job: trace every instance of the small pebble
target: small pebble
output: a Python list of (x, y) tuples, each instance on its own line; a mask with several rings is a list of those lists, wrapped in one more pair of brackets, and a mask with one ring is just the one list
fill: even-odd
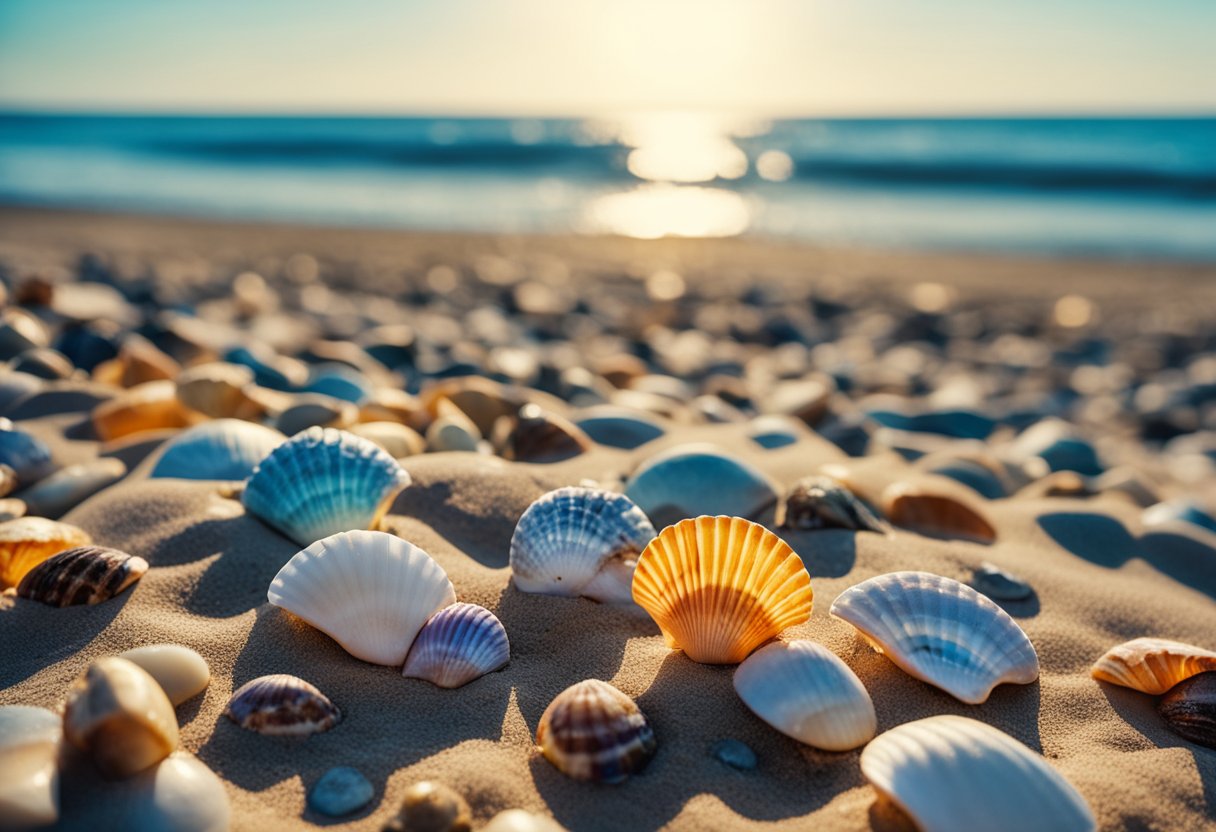
[(973, 572), (972, 585), (979, 592), (995, 600), (1012, 601), (1020, 601), (1028, 599), (1034, 594), (1033, 588), (1020, 578), (989, 563), (985, 562)]
[(367, 805), (374, 797), (374, 787), (358, 770), (348, 767), (335, 767), (326, 772), (316, 783), (308, 796), (308, 806), (320, 814), (330, 817), (339, 817), (351, 814)]
[(757, 762), (756, 756), (750, 747), (740, 741), (732, 739), (723, 739), (715, 743), (711, 750), (712, 755), (731, 768), (741, 771), (749, 771), (755, 769)]
[(437, 782), (423, 781), (412, 785), (406, 790), (397, 816), (383, 827), (384, 832), (470, 832), (472, 823), (471, 810), (464, 798), (449, 787)]

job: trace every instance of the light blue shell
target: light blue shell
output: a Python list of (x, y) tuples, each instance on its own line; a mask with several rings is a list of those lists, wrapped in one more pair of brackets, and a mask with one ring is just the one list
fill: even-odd
[(457, 603), (444, 608), (431, 617), (416, 637), (403, 667), (402, 676), (423, 679), (444, 688), (459, 687), (506, 665), (510, 657), (509, 641), (504, 626), (493, 613), (481, 606), (465, 603)]
[(26, 487), (42, 479), (56, 469), (49, 447), (36, 437), (17, 429), (0, 429), (0, 463), (13, 469), (17, 477), (19, 487)]
[(410, 483), (410, 476), (388, 453), (370, 441), (344, 431), (329, 428), (311, 427), (279, 446), (260, 462), (247, 482), (242, 499), (246, 509), (302, 546), (341, 532), (371, 528), (393, 497)]
[(704, 515), (715, 516), (723, 515), (753, 518), (777, 502), (779, 496), (776, 485), (757, 469), (711, 445), (696, 443), (672, 447), (647, 461), (626, 482), (625, 492), (660, 528), (687, 518)]
[(260, 461), (286, 440), (285, 436), (276, 430), (250, 422), (234, 419), (219, 419), (204, 423), (181, 432), (166, 444), (149, 476), (153, 478), (175, 478), (199, 480), (243, 480), (249, 477)]

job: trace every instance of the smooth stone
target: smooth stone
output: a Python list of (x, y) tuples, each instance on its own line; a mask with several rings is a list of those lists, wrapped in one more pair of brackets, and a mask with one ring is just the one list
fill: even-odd
[(734, 769), (741, 771), (749, 771), (755, 769), (757, 764), (757, 757), (751, 748), (742, 742), (734, 739), (723, 739), (716, 742), (711, 749), (712, 755), (721, 762)]
[(174, 644), (153, 644), (129, 650), (119, 655), (145, 670), (162, 688), (175, 707), (204, 691), (210, 682), (210, 669), (203, 657), (191, 648)]
[(791, 417), (776, 415), (768, 415), (755, 418), (749, 424), (747, 434), (752, 441), (766, 449), (775, 449), (797, 443), (807, 433), (805, 427)]
[(566, 832), (565, 828), (552, 819), (546, 816), (534, 814), (521, 809), (510, 809), (499, 813), (483, 828), (481, 832)]
[(632, 449), (663, 436), (665, 432), (664, 428), (650, 417), (624, 408), (606, 407), (589, 411), (574, 422), (593, 440), (600, 444), (623, 449)]
[(973, 571), (971, 585), (980, 593), (994, 600), (1003, 601), (1020, 601), (1029, 599), (1034, 593), (1033, 588), (1022, 579), (986, 561)]
[(357, 769), (342, 766), (330, 769), (319, 779), (310, 791), (308, 797), (308, 805), (312, 810), (329, 817), (339, 817), (351, 814), (365, 806), (371, 801), (374, 795), (374, 787)]
[(762, 473), (750, 465), (725, 453), (712, 444), (695, 443), (673, 447), (647, 460), (627, 481), (625, 492), (650, 518), (657, 527), (700, 515), (724, 515), (750, 518), (775, 505), (780, 496), (777, 486)]

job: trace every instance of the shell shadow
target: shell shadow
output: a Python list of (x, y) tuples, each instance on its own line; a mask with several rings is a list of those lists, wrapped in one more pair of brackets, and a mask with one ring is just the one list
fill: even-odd
[(1032, 589), (1030, 597), (1022, 600), (1005, 600), (993, 598), (991, 599), (1009, 614), (1012, 618), (1031, 618), (1037, 616), (1041, 610), (1041, 603), (1037, 592)]
[(846, 576), (852, 569), (856, 561), (856, 535), (867, 533), (838, 529), (829, 529), (810, 531), (801, 531), (776, 528), (775, 533), (795, 550), (812, 578), (834, 578)]
[(1094, 513), (1064, 512), (1044, 515), (1037, 519), (1038, 524), (1056, 543), (1076, 555), (1096, 564), (1109, 568), (1117, 568), (1135, 556), (1143, 554), (1137, 541), (1119, 521), (1107, 515)]
[(1143, 552), (1142, 557), (1157, 570), (1186, 585), (1216, 599), (1216, 550), (1197, 539), (1173, 532), (1160, 531), (1147, 533), (1138, 538)]
[[(8, 688), (61, 661), (72, 657), (89, 644), (112, 623), (139, 587), (137, 583), (116, 597), (95, 605), (81, 605), (56, 608), (25, 598), (10, 598), (0, 602), (0, 641), (3, 645), (3, 659), (0, 663), (0, 689)], [(48, 650), (45, 640), (22, 638), (19, 634), (45, 631), (49, 624), (56, 634), (54, 647)]]

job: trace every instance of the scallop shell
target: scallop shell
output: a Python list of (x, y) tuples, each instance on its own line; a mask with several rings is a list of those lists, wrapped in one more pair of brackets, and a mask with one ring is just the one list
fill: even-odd
[(625, 496), (593, 488), (565, 487), (545, 494), (532, 503), (520, 518), (511, 540), (509, 557), (515, 586), (523, 592), (590, 598), (608, 602), (630, 602), (631, 584), (637, 556), (656, 535), (655, 529), (641, 509)]
[(500, 620), (489, 610), (474, 604), (456, 603), (441, 610), (430, 618), (415, 638), (401, 673), (405, 677), (423, 679), (443, 688), (457, 688), (506, 665), (511, 655), (507, 634)]
[(38, 517), (22, 517), (0, 523), (0, 588), (16, 586), (30, 570), (53, 555), (72, 548), (92, 543), (90, 536), (82, 530), (69, 524)]
[(1091, 675), (1095, 679), (1130, 688), (1152, 695), (1162, 694), (1184, 680), (1200, 673), (1216, 670), (1216, 653), (1190, 644), (1157, 638), (1138, 638), (1113, 647), (1092, 666)]
[(1016, 622), (994, 602), (959, 581), (924, 572), (896, 572), (874, 577), (846, 590), (832, 603), (831, 615), (852, 624), (875, 647), (909, 675), (940, 688), (965, 703), (978, 704), (986, 701), (994, 687), (1003, 683), (1028, 684), (1039, 678), (1039, 663), (1034, 647)]
[(1189, 678), (1172, 688), (1158, 703), (1158, 711), (1172, 731), (1188, 740), (1216, 749), (1216, 672), (1205, 672)]
[(401, 666), (418, 632), (435, 612), (456, 602), (454, 590), (443, 569), (423, 550), (395, 536), (379, 532), (356, 531), (337, 534), (319, 541), (296, 554), (277, 574), (268, 591), (269, 602), (297, 615), (338, 642), (349, 654), (374, 664)]
[(119, 595), (143, 576), (150, 567), (145, 559), (114, 549), (92, 546), (85, 546), (64, 551), (52, 556), (27, 572), (17, 587), (18, 596), (56, 607), (98, 604)]
[(149, 475), (152, 478), (174, 478), (204, 480), (244, 480), (250, 476), (260, 461), (286, 440), (285, 436), (276, 430), (251, 422), (234, 419), (217, 419), (185, 430), (166, 443)]
[(303, 546), (339, 532), (377, 527), (393, 498), (410, 483), (410, 476), (393, 458), (372, 442), (342, 431), (314, 427), (298, 434), (272, 451), (256, 468), (247, 483), (241, 500), (249, 511)]
[(882, 734), (867, 746), (860, 756), (861, 771), (877, 790), (895, 802), (915, 823), (920, 832), (950, 832), (981, 829), (990, 832), (1084, 832), (1097, 829), (1095, 818), (1083, 797), (1047, 761), (1016, 740), (993, 727), (963, 716), (934, 716), (901, 725)]
[(704, 515), (734, 515), (753, 517), (776, 503), (779, 495), (776, 486), (760, 472), (751, 466), (722, 452), (712, 445), (693, 444), (674, 447), (649, 459), (629, 479), (624, 492), (657, 524), (675, 522), (682, 519)]
[(566, 689), (553, 700), (542, 714), (537, 728), (536, 741), (543, 754), (555, 767), (573, 779), (617, 784), (643, 768), (657, 748), (657, 742), (646, 718), (631, 698), (607, 682), (592, 679), (580, 682)]
[(496, 446), (503, 457), (509, 460), (539, 463), (546, 463), (564, 460), (584, 453), (594, 445), (591, 439), (577, 426), (563, 417), (543, 410), (536, 404), (525, 404), (514, 417), (504, 417), (496, 424), (494, 432)]
[(969, 538), (980, 542), (989, 543), (996, 539), (996, 532), (990, 521), (979, 512), (953, 496), (923, 491), (919, 486), (903, 483), (894, 483), (883, 492), (881, 503), (884, 514), (894, 524), (932, 535)]
[(779, 511), (777, 520), (779, 527), (800, 530), (836, 528), (884, 533), (888, 530), (886, 524), (876, 516), (872, 510), (844, 486), (832, 478), (823, 476), (812, 476), (798, 481), (791, 489)]
[(208, 686), (210, 679), (210, 669), (203, 657), (192, 649), (177, 644), (158, 644), (140, 647), (124, 652), (119, 656), (142, 668), (153, 677), (162, 688), (175, 707), (199, 694)]
[(184, 428), (202, 419), (196, 414), (191, 414), (177, 401), (174, 383), (168, 379), (141, 384), (124, 391), (114, 398), (97, 405), (92, 412), (92, 420), (95, 431), (102, 441), (110, 441), (142, 431), (170, 428)]
[(60, 716), (44, 708), (16, 705), (0, 707), (0, 829), (23, 829), (55, 823), (59, 815), (59, 784), (58, 761), (63, 733), (63, 722)]
[(127, 472), (126, 464), (119, 459), (111, 457), (103, 457), (84, 463), (68, 466), (42, 480), (22, 493), (22, 498), (27, 504), (31, 513), (41, 516), (57, 518), (98, 492), (120, 480)]
[(48, 476), (55, 468), (51, 452), (47, 445), (35, 436), (10, 427), (9, 429), (0, 429), (0, 464), (10, 467), (17, 478), (17, 487), (24, 488)]
[(734, 664), (743, 660), (760, 645), (783, 630), (810, 618), (813, 595), (809, 576), (798, 556), (788, 546), (764, 527), (741, 518), (720, 516), (689, 519), (664, 529), (645, 549), (638, 561), (633, 580), (633, 597), (657, 622), (669, 647), (682, 650), (694, 661), (711, 664)]
[(231, 812), (228, 795), (222, 782), (207, 766), (197, 759), (179, 751), (132, 780), (130, 793), (122, 796), (127, 799), (123, 828), (143, 832), (228, 832), (231, 822)]
[(740, 699), (759, 717), (780, 732), (801, 742), (829, 751), (843, 751), (859, 747), (872, 739), (878, 726), (873, 703), (863, 684), (848, 666), (827, 648), (809, 641), (768, 644), (743, 661), (734, 673), (733, 684)]
[(327, 731), (340, 721), (341, 715), (337, 707), (315, 686), (300, 678), (285, 673), (259, 677), (246, 683), (234, 692), (224, 712), (227, 717), (244, 729), (267, 735), (302, 736)]
[(64, 715), (64, 730), (67, 740), (78, 748), (89, 753), (98, 767), (107, 777), (122, 778), (146, 769), (168, 756), (178, 745), (178, 728), (173, 707), (163, 690), (149, 674), (133, 663), (117, 657), (106, 657), (94, 661), (68, 692)]

